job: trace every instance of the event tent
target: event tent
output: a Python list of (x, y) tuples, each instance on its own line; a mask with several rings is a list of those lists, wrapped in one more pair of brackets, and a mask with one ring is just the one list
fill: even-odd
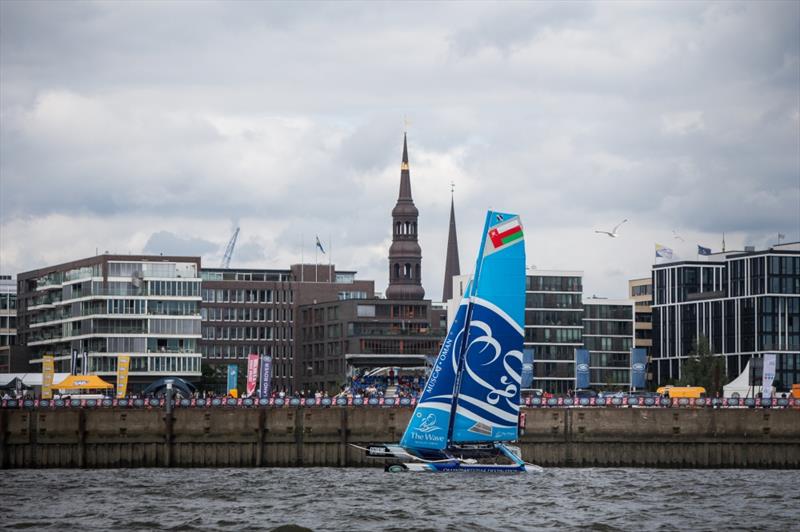
[(51, 386), (55, 389), (74, 390), (101, 389), (105, 389), (114, 388), (114, 386), (95, 375), (69, 375), (65, 380)]

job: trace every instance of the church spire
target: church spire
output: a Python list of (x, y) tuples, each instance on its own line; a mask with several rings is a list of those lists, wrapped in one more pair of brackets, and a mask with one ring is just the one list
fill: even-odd
[(454, 276), (460, 275), (460, 267), (458, 250), (457, 235), (454, 210), (454, 185), (451, 183), (451, 204), (449, 224), (449, 229), (446, 254), (444, 281), (442, 296), (442, 302), (446, 302), (453, 297), (452, 292), (452, 281)]
[(393, 227), (392, 232), (393, 237), (389, 252), (389, 266), (390, 270), (389, 283), (386, 292), (387, 299), (397, 299), (420, 300), (424, 298), (424, 289), (421, 284), (421, 249), (418, 243), (418, 211), (414, 204), (411, 191), (410, 174), (408, 159), (407, 135), (404, 134), (400, 187), (397, 202), (392, 212)]

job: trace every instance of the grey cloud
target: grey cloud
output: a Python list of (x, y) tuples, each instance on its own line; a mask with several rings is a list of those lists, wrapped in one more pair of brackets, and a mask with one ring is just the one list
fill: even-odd
[(158, 254), (182, 256), (200, 256), (220, 250), (219, 245), (215, 243), (201, 238), (189, 236), (180, 236), (168, 231), (159, 231), (151, 235), (148, 239), (142, 251), (148, 254)]

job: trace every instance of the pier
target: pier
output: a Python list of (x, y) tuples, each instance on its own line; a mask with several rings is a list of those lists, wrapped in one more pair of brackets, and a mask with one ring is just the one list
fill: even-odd
[[(169, 415), (161, 408), (76, 408), (0, 409), (0, 468), (232, 467), (330, 466), (339, 467), (382, 466), (382, 461), (365, 457), (362, 452), (348, 445), (398, 441), (413, 410), (409, 407), (176, 408)], [(800, 468), (800, 409), (727, 408), (529, 408), (523, 409), (526, 427), (519, 443), (525, 460), (547, 467), (770, 468)]]

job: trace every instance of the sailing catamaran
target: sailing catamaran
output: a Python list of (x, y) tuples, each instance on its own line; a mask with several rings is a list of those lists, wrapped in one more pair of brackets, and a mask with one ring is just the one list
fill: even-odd
[(390, 458), (413, 459), (408, 463), (387, 465), (387, 471), (468, 471), (501, 472), (533, 471), (542, 469), (522, 461), (519, 449), (505, 444), (517, 440), (523, 357), (525, 278), (525, 257), (523, 229), (518, 215), (488, 211), (473, 280), (468, 286), (411, 419), (399, 444), (372, 445), (365, 449), (368, 456)]

